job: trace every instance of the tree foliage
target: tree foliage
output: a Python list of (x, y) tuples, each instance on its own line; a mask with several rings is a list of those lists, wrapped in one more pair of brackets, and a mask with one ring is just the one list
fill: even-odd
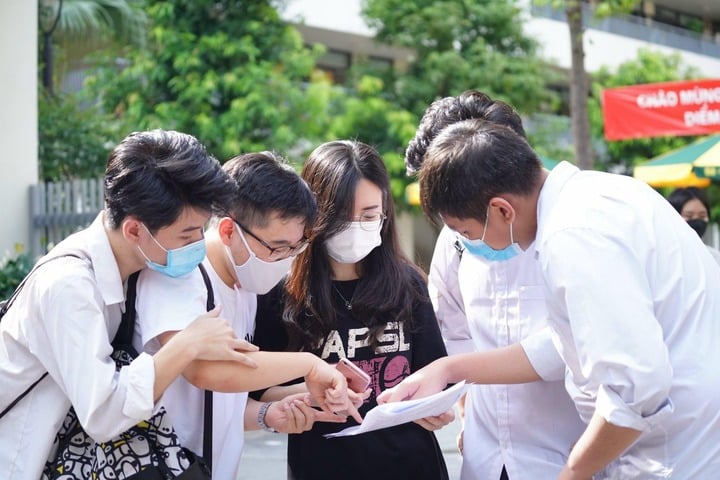
[[(636, 58), (622, 63), (614, 72), (607, 68), (600, 69), (594, 76), (592, 95), (589, 107), (591, 123), (594, 135), (600, 139), (603, 135), (603, 124), (601, 98), (603, 89), (632, 85), (670, 81), (685, 80), (700, 77), (700, 72), (696, 69), (683, 66), (681, 54), (668, 55), (648, 49), (640, 49)], [(665, 136), (659, 137), (607, 142), (607, 152), (597, 160), (604, 169), (616, 170), (630, 174), (633, 166), (670, 150), (684, 146), (696, 139), (696, 137)]]
[(116, 68), (106, 69), (91, 82), (106, 108), (135, 129), (161, 128), (178, 130), (194, 134), (218, 157), (224, 159), (242, 152), (273, 149), (283, 152), (293, 148), (301, 137), (316, 138), (321, 132), (323, 101), (307, 94), (304, 86), (311, 74), (318, 54), (304, 47), (297, 31), (280, 20), (276, 11), (267, 1), (218, 0), (199, 0), (191, 2), (148, 0), (147, 13), (151, 23), (147, 48), (131, 50), (126, 59), (127, 67), (118, 72)]
[(90, 108), (81, 105), (74, 95), (51, 96), (41, 91), (38, 101), (38, 124), (39, 146), (38, 150), (40, 179), (46, 181), (54, 181), (81, 178), (92, 178), (100, 176), (104, 171), (108, 154), (116, 140), (117, 133), (113, 128), (114, 122), (95, 108)]
[(537, 43), (522, 32), (521, 11), (514, 0), (416, 0), (411, 2), (404, 0), (363, 0), (363, 14), (370, 26), (376, 28), (378, 41), (414, 49), (417, 55), (406, 73), (397, 77), (392, 89), (395, 101), (405, 109), (420, 115), (434, 99), (450, 95), (456, 95), (467, 89), (476, 88), (511, 104), (521, 111), (532, 112), (546, 108), (554, 102), (554, 97), (545, 87), (545, 73), (540, 59), (536, 55)]

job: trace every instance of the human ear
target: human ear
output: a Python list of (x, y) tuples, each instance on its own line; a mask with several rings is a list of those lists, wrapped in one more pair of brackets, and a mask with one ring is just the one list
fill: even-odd
[(219, 237), (225, 246), (230, 246), (233, 236), (236, 232), (235, 228), (235, 224), (234, 220), (229, 217), (224, 217), (219, 220), (217, 228)]
[(490, 199), (489, 206), (490, 208), (495, 210), (499, 213), (501, 218), (507, 223), (514, 223), (516, 217), (516, 213), (515, 209), (509, 201), (501, 197), (494, 197)]
[(142, 228), (142, 223), (136, 218), (131, 216), (124, 219), (121, 224), (121, 231), (124, 238), (130, 243), (134, 245), (138, 245), (140, 241), (140, 230), (144, 228)]

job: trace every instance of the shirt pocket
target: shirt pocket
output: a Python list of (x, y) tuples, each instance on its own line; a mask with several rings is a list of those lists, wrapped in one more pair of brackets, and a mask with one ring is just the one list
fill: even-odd
[(520, 328), (519, 336), (513, 340), (518, 341), (542, 329), (548, 324), (547, 319), (548, 315), (546, 306), (544, 288), (540, 285), (527, 285), (520, 286), (518, 291)]

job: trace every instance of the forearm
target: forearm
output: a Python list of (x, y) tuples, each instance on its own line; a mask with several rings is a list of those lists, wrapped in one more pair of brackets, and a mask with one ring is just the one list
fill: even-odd
[(237, 392), (252, 391), (277, 385), (307, 375), (318, 362), (323, 362), (317, 356), (303, 352), (267, 352), (260, 351), (245, 353), (250, 358), (257, 363), (257, 368), (250, 368), (241, 364), (224, 361), (195, 361), (185, 371), (185, 377), (194, 385), (200, 388), (221, 392)]
[(155, 377), (153, 394), (155, 402), (159, 399), (167, 388), (177, 377), (181, 375), (197, 356), (197, 351), (191, 343), (185, 341), (184, 336), (180, 335), (176, 335), (166, 343), (153, 355), (153, 359), (155, 370)]
[(520, 344), (515, 344), (510, 346), (489, 351), (461, 354), (443, 358), (437, 361), (442, 362), (446, 374), (448, 383), (456, 383), (465, 379), (468, 383), (489, 384), (508, 384), (527, 383), (542, 380), (534, 369)]
[(559, 478), (563, 480), (581, 480), (589, 479), (596, 473), (616, 458), (634, 442), (641, 435), (640, 431), (610, 424), (603, 418), (596, 414), (592, 418), (587, 428), (573, 448), (571, 452), (566, 465), (561, 473)]
[(304, 382), (291, 385), (280, 385), (271, 387), (264, 392), (260, 400), (264, 402), (273, 401), (278, 401), (283, 399), (288, 396), (300, 393), (307, 393), (308, 391)]

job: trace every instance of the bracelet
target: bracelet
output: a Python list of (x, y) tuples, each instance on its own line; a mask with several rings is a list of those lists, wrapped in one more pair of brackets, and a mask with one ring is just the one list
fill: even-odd
[(274, 433), (278, 433), (278, 431), (273, 428), (268, 426), (265, 422), (266, 415), (269, 408), (273, 402), (264, 402), (260, 407), (257, 417), (257, 422), (261, 429), (267, 432)]

